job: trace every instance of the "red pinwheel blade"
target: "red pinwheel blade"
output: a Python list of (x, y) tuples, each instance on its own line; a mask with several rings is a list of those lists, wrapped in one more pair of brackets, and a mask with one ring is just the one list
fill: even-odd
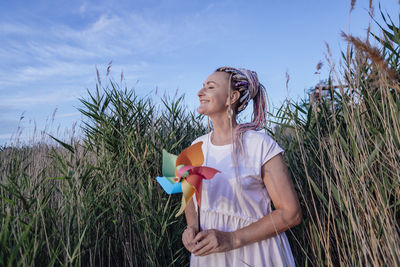
[(201, 201), (202, 183), (202, 176), (195, 174), (190, 174), (186, 179), (186, 181), (194, 187), (196, 191), (196, 198), (198, 206), (201, 207)]
[(204, 166), (199, 166), (201, 167), (195, 167), (189, 172), (192, 174), (196, 174), (202, 176), (203, 179), (207, 179), (207, 180), (211, 179), (216, 175), (214, 174), (221, 172), (213, 168)]
[(196, 167), (186, 166), (184, 167), (188, 167), (183, 170), (182, 174), (186, 171), (190, 170), (189, 171), (190, 174), (186, 177), (186, 181), (194, 187), (196, 191), (196, 199), (199, 207), (201, 207), (201, 200), (202, 184), (202, 180), (205, 179), (210, 179), (214, 177), (216, 173), (220, 172), (219, 171), (215, 169), (208, 167), (200, 166), (202, 167)]
[(177, 173), (177, 177), (179, 178), (183, 177), (182, 176), (185, 172), (189, 171), (190, 174), (197, 174), (201, 176), (202, 176), (203, 179), (209, 179), (213, 178), (215, 174), (219, 172), (219, 171), (213, 168), (204, 166), (182, 166)]

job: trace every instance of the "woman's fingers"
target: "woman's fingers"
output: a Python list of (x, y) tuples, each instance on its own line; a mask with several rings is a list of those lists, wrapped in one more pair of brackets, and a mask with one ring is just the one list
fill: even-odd
[(228, 251), (233, 249), (232, 234), (231, 232), (224, 232), (212, 229), (198, 233), (194, 239), (193, 242), (195, 245), (191, 252), (197, 256), (202, 256), (210, 254), (216, 252)]
[(197, 234), (193, 241), (194, 245), (195, 244), (193, 249), (192, 252), (194, 254), (197, 256), (201, 255), (213, 249), (214, 247), (212, 243), (213, 239), (213, 231), (211, 230), (205, 230), (207, 231), (203, 231)]
[(184, 245), (186, 248), (187, 249), (189, 250), (188, 244), (189, 246), (189, 241), (186, 233), (183, 233), (182, 237), (182, 241)]
[(200, 252), (204, 252), (206, 247), (208, 246), (210, 242), (207, 238), (203, 238), (202, 240), (195, 243), (193, 244), (195, 244), (193, 248), (192, 253), (196, 255), (197, 256), (199, 256)]
[(194, 246), (190, 240), (185, 239), (183, 242), (184, 245), (186, 249), (190, 252), (192, 251)]
[(197, 234), (194, 239), (193, 241), (196, 245), (199, 242), (209, 234), (210, 230), (206, 230), (202, 231), (198, 233)]
[(209, 242), (209, 240), (205, 239), (207, 240), (201, 241), (205, 243), (204, 244), (201, 248), (194, 251), (193, 254), (197, 256), (204, 256), (210, 254), (214, 251), (215, 247), (216, 246), (212, 243), (214, 242)]
[(183, 233), (182, 236), (182, 241), (186, 249), (191, 252), (193, 249), (195, 243), (193, 241), (195, 237), (195, 232), (194, 230), (190, 228), (186, 228)]

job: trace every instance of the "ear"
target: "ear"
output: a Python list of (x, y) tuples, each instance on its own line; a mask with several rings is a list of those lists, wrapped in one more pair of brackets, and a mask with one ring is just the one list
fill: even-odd
[(237, 104), (240, 97), (240, 92), (236, 90), (232, 92), (231, 93), (231, 105), (234, 105), (236, 102)]

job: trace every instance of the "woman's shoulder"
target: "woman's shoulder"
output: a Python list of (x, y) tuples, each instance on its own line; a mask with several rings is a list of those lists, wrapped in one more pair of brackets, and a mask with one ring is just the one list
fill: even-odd
[(207, 140), (209, 133), (205, 134), (201, 136), (196, 138), (192, 143), (192, 145), (201, 141), (205, 142)]
[(245, 142), (247, 146), (255, 147), (260, 146), (265, 146), (269, 147), (272, 146), (276, 146), (277, 144), (276, 140), (268, 134), (266, 130), (254, 131), (256, 130), (247, 130), (244, 135), (244, 142)]
[(261, 156), (261, 161), (262, 165), (270, 159), (276, 155), (284, 151), (284, 149), (268, 134), (265, 130), (259, 131), (250, 130), (246, 132), (245, 139), (246, 145), (250, 151), (259, 151)]
[(265, 130), (254, 131), (256, 130), (247, 130), (244, 135), (244, 138), (247, 139), (253, 140), (253, 141), (258, 139), (259, 140), (263, 141), (264, 140), (268, 140), (266, 141), (273, 139), (270, 135), (269, 136)]

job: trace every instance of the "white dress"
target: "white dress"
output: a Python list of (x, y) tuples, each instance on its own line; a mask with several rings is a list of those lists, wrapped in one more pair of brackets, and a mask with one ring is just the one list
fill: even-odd
[[(204, 166), (212, 167), (220, 171), (210, 180), (203, 180), (200, 218), (201, 230), (214, 229), (225, 231), (234, 231), (249, 225), (263, 217), (271, 212), (271, 200), (261, 177), (261, 168), (263, 164), (276, 155), (284, 151), (270, 136), (263, 132), (249, 131), (245, 132), (243, 141), (246, 154), (245, 158), (239, 156), (238, 160), (239, 164), (239, 175), (235, 176), (235, 170), (231, 156), (232, 150), (232, 144), (219, 146), (213, 145), (210, 140), (211, 133), (198, 137), (192, 144), (203, 141), (202, 149), (204, 156)], [(293, 256), (285, 232), (271, 238), (235, 249), (227, 252), (215, 253), (205, 256), (199, 256), (191, 255), (190, 266), (220, 267), (225, 266), (295, 266)], [(194, 200), (195, 205), (197, 210), (197, 204)]]

